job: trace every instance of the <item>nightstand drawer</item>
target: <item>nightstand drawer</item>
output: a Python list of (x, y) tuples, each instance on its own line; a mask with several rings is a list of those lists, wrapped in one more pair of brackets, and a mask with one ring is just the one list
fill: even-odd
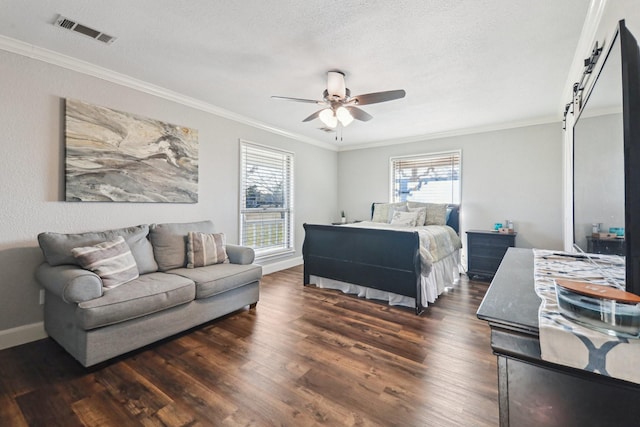
[(497, 270), (499, 266), (506, 251), (506, 248), (501, 256), (495, 257), (473, 256), (469, 257), (468, 265), (468, 269), (476, 274), (481, 275), (487, 275), (493, 276)]
[(495, 248), (506, 248), (515, 241), (515, 234), (503, 234), (498, 233), (494, 234), (468, 234), (467, 241), (468, 246), (474, 245), (480, 248), (486, 249)]

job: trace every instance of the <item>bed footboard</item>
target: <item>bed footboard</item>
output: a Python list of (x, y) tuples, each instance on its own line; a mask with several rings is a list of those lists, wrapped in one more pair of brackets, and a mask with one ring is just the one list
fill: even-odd
[(416, 302), (416, 313), (420, 314), (423, 310), (421, 294), (420, 277), (421, 268), (419, 250), (419, 236), (417, 232), (405, 232), (388, 230), (310, 224), (304, 224), (305, 236), (303, 248), (304, 268), (304, 284), (310, 284), (310, 276), (314, 275), (355, 284), (415, 298)]

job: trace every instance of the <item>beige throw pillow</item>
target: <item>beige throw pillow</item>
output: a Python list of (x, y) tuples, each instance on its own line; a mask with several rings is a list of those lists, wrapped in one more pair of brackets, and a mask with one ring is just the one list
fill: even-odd
[(447, 204), (426, 203), (426, 218), (425, 225), (446, 225), (446, 216)]
[(426, 207), (422, 207), (414, 208), (409, 207), (408, 210), (410, 212), (416, 212), (417, 214), (416, 226), (421, 226), (425, 225), (427, 213), (427, 209)]
[(74, 248), (71, 251), (73, 255), (78, 261), (83, 268), (94, 272), (102, 279), (104, 288), (112, 289), (139, 277), (138, 267), (129, 247), (122, 236), (120, 236), (113, 240), (91, 246)]
[(418, 218), (418, 212), (408, 212), (396, 211), (394, 214), (390, 224), (394, 225), (409, 226), (416, 226), (417, 216)]
[(374, 210), (372, 218), (372, 222), (390, 223), (393, 215), (393, 210), (396, 209), (403, 210), (403, 206), (405, 208), (404, 211), (406, 211), (406, 202), (398, 202), (394, 203), (374, 203)]
[(226, 239), (224, 233), (211, 234), (196, 232), (189, 232), (187, 244), (187, 268), (192, 268), (228, 262), (228, 257), (226, 251)]

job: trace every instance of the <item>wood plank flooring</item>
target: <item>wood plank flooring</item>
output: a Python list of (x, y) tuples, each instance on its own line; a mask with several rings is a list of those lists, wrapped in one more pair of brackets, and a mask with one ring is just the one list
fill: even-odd
[(255, 310), (245, 309), (154, 345), (87, 370), (65, 353), (53, 340), (47, 339), (0, 351), (0, 426), (388, 426), (497, 426), (498, 420), (496, 357), (491, 353), (488, 326), (474, 315), (488, 285), (464, 279), (451, 291), (444, 294), (419, 317), (410, 310), (349, 296), (336, 291), (302, 286), (302, 268), (298, 267), (263, 277), (260, 301)]

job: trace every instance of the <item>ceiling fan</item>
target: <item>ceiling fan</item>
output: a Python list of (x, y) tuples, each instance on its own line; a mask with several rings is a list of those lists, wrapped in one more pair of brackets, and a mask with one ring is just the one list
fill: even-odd
[(362, 121), (370, 121), (373, 117), (358, 106), (384, 102), (402, 98), (407, 94), (404, 90), (395, 90), (372, 93), (354, 96), (350, 96), (350, 91), (345, 85), (345, 74), (340, 71), (328, 71), (327, 89), (324, 90), (322, 100), (316, 100), (276, 96), (272, 96), (273, 99), (284, 100), (307, 103), (313, 103), (325, 107), (304, 119), (303, 122), (307, 122), (318, 118), (329, 128), (335, 128), (339, 123), (344, 127), (348, 126), (354, 119)]

